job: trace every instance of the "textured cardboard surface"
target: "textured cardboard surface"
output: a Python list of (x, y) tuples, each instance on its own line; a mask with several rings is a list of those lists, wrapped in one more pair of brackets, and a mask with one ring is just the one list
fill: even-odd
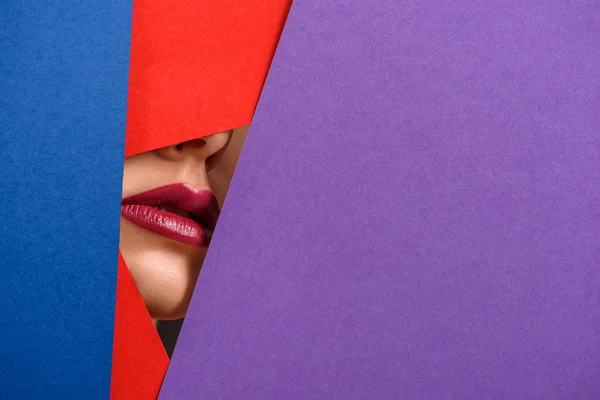
[(157, 398), (169, 361), (167, 354), (140, 294), (122, 256), (119, 255), (115, 320), (115, 332), (113, 352), (113, 364), (111, 386), (111, 400), (152, 400)]
[(126, 155), (131, 155), (178, 143), (246, 125), (250, 123), (292, 0), (180, 0), (176, 1), (138, 0), (134, 2), (134, 12), (131, 51), (131, 69), (127, 123)]
[(0, 277), (1, 309), (0, 357), (1, 361), (0, 397), (10, 399), (105, 399), (109, 398), (118, 247), (120, 200), (126, 113), (131, 27), (131, 1), (110, 2), (98, 1), (25, 2), (8, 0), (0, 4), (0, 181), (2, 193), (0, 197)]
[(526, 2), (514, 0), (432, 2), (387, 0), (357, 1), (295, 2), (244, 148), (228, 197), (159, 399), (455, 399), (595, 399), (600, 397), (599, 197), (600, 94), (600, 5), (596, 2)]

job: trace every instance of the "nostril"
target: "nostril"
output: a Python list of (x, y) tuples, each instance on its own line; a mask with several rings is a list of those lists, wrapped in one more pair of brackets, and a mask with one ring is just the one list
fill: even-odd
[(181, 143), (180, 143), (175, 146), (177, 150), (181, 150), (185, 147), (196, 148), (201, 148), (205, 146), (207, 144), (205, 140), (201, 139), (196, 139)]

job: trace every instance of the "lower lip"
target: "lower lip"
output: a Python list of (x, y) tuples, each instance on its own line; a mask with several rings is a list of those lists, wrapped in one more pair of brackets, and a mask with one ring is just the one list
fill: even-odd
[(122, 216), (127, 220), (143, 228), (172, 240), (185, 244), (197, 247), (205, 247), (209, 244), (212, 233), (212, 229), (203, 226), (196, 222), (178, 215), (163, 211), (149, 206), (131, 204), (122, 206)]

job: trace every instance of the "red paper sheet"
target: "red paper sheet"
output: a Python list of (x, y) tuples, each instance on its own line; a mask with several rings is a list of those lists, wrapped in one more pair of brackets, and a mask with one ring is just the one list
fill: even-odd
[(115, 328), (111, 390), (111, 400), (156, 399), (169, 363), (169, 359), (146, 307), (121, 254), (119, 254), (115, 320)]
[(127, 156), (249, 124), (252, 117), (292, 0), (180, 0), (176, 1), (136, 0), (134, 5), (126, 144), (125, 151)]

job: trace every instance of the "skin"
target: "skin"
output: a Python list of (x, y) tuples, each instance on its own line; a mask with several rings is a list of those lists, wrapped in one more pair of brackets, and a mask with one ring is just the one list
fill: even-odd
[[(169, 320), (181, 318), (185, 315), (208, 248), (199, 248), (180, 243), (144, 229), (121, 217), (120, 242), (120, 249), (152, 318), (156, 320)], [(123, 191), (122, 197), (124, 198), (172, 183), (188, 183), (200, 189), (209, 187), (214, 193), (222, 206), (247, 131), (245, 127), (233, 131), (221, 132), (210, 136), (132, 156), (126, 158), (124, 164)]]

